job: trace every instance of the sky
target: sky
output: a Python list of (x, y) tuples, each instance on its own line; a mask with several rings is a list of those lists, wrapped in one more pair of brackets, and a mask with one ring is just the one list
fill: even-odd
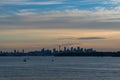
[(119, 51), (120, 49), (120, 36), (119, 38), (120, 32), (120, 1), (118, 0), (1, 0), (0, 3), (0, 50), (12, 50), (16, 49), (20, 50), (24, 49), (28, 51), (31, 50), (38, 50), (44, 47), (47, 48), (51, 49), (55, 47), (57, 49), (59, 44), (63, 47), (74, 47), (79, 46), (85, 48), (93, 48), (99, 51)]

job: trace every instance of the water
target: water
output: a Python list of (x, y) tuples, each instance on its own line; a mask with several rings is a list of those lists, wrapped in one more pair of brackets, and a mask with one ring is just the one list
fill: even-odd
[(52, 61), (53, 59), (53, 57), (28, 57), (26, 62), (22, 61), (26, 58), (24, 57), (0, 57), (0, 80), (120, 80), (120, 58), (118, 57), (54, 57), (54, 61)]

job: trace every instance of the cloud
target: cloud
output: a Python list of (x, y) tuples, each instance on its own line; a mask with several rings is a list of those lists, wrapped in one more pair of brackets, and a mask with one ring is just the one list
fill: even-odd
[(108, 4), (115, 5), (119, 5), (120, 4), (120, 0), (108, 0), (104, 1), (104, 4)]
[(100, 4), (105, 1), (97, 0), (63, 0), (64, 4), (68, 4), (75, 5), (73, 4), (78, 5), (89, 5), (94, 4), (92, 5), (96, 4)]
[[(25, 5), (51, 5), (58, 4), (62, 4), (62, 2), (56, 1), (49, 1), (47, 2), (29, 2), (22, 4)], [(22, 5), (21, 3), (20, 5)]]
[(98, 7), (100, 8), (95, 8), (95, 10), (93, 11), (85, 10), (81, 10), (77, 9), (69, 10), (60, 11), (58, 10), (39, 13), (35, 12), (38, 10), (32, 9), (24, 9), (17, 12), (16, 11), (16, 15), (7, 17), (0, 17), (0, 28), (11, 28), (9, 27), (16, 28), (31, 28), (35, 29), (44, 28), (93, 28), (95, 29), (100, 28), (109, 29), (107, 28), (114, 29), (119, 29), (120, 21), (120, 16), (119, 12), (120, 8), (118, 7), (114, 8), (113, 10), (109, 10), (104, 8), (102, 8)]
[(67, 44), (63, 44), (60, 46), (70, 47), (71, 46), (82, 45), (81, 43), (65, 43)]
[(82, 38), (78, 38), (78, 40), (96, 40), (103, 39), (107, 39), (103, 37), (80, 37)]
[(45, 5), (58, 4), (65, 4), (69, 5), (73, 4), (71, 5), (75, 4), (78, 5), (76, 4), (83, 5), (94, 4), (98, 4), (99, 2), (99, 4), (105, 1), (97, 0), (98, 1), (94, 0), (90, 1), (92, 0), (43, 0), (39, 1), (41, 0), (36, 1), (32, 0), (1, 0), (1, 3), (0, 4), (7, 5), (9, 4), (14, 5)]
[[(78, 3), (76, 2), (87, 4), (95, 4), (99, 3), (102, 0), (93, 1), (89, 0), (85, 0), (79, 1), (80, 0), (75, 1), (71, 0), (69, 3), (68, 0), (52, 0), (50, 1), (46, 0), (42, 2), (43, 1), (36, 1), (38, 2), (26, 0), (6, 0), (2, 0), (0, 4), (18, 4), (25, 5), (38, 4), (42, 5), (42, 4), (46, 6), (45, 10), (44, 9), (43, 7), (37, 8), (33, 8), (33, 6), (30, 8), (29, 9), (26, 5), (27, 8), (23, 9), (12, 10), (8, 8), (8, 9), (5, 10), (4, 8), (0, 9), (3, 15), (0, 16), (0, 29), (9, 29), (7, 28), (14, 29), (26, 29), (30, 28), (34, 29), (49, 28), (82, 28), (93, 29), (91, 28), (98, 29), (120, 29), (119, 24), (120, 26), (120, 6), (113, 7), (111, 8), (107, 8), (104, 6), (97, 6), (87, 9), (82, 9), (74, 7), (74, 6), (78, 6)], [(49, 6), (46, 4), (64, 4), (64, 6), (69, 6), (74, 3), (75, 5), (71, 6), (73, 7), (72, 9), (70, 8), (54, 9), (52, 9), (56, 7), (53, 7)], [(48, 11), (46, 8), (50, 8)], [(40, 10), (40, 8), (42, 9), (44, 10)], [(60, 6), (64, 7), (62, 5)], [(103, 0), (102, 2), (104, 2)]]
[(37, 1), (23, 0), (2, 0), (0, 4), (3, 5), (51, 5), (58, 4), (62, 4), (62, 2), (60, 1), (55, 0), (57, 1)]

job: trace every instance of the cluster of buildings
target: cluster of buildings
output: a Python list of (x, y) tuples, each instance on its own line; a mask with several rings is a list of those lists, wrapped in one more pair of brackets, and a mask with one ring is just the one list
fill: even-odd
[(52, 50), (43, 48), (44, 49), (42, 49), (38, 51), (33, 51), (25, 52), (24, 49), (21, 51), (15, 50), (11, 52), (6, 52), (0, 51), (0, 55), (8, 56), (6, 55), (11, 56), (9, 55), (13, 56), (11, 55), (16, 56), (26, 56), (24, 55), (33, 56), (46, 56), (55, 55), (67, 53), (67, 54), (70, 53), (75, 53), (73, 54), (80, 53), (92, 53), (96, 51), (91, 48), (87, 49), (85, 48), (75, 47), (77, 48), (72, 47), (70, 48), (64, 47), (62, 50), (60, 46), (59, 45), (59, 49), (53, 48)]
[(75, 47), (71, 47), (69, 48), (65, 47), (61, 49), (61, 46), (59, 46), (59, 49), (53, 48), (52, 50), (43, 48), (43, 49), (35, 51), (33, 51), (25, 52), (24, 49), (20, 51), (16, 50), (15, 50), (11, 52), (6, 52), (0, 51), (0, 56), (54, 56), (52, 55), (57, 56), (110, 56), (115, 57), (113, 56), (117, 57), (120, 56), (120, 52), (99, 52), (93, 49), (94, 48), (88, 48), (90, 49), (86, 48), (77, 47), (73, 48)]

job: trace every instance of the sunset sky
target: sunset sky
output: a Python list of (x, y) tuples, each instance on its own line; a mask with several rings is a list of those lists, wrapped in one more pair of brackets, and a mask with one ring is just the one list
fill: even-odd
[(28, 51), (31, 50), (38, 50), (44, 47), (47, 48), (52, 49), (53, 47), (58, 48), (58, 45), (69, 47), (73, 46), (74, 47), (79, 46), (85, 48), (93, 48), (99, 51), (116, 51), (120, 50), (120, 0), (1, 0), (0, 3), (0, 50), (12, 50), (17, 49), (19, 50), (24, 49)]

